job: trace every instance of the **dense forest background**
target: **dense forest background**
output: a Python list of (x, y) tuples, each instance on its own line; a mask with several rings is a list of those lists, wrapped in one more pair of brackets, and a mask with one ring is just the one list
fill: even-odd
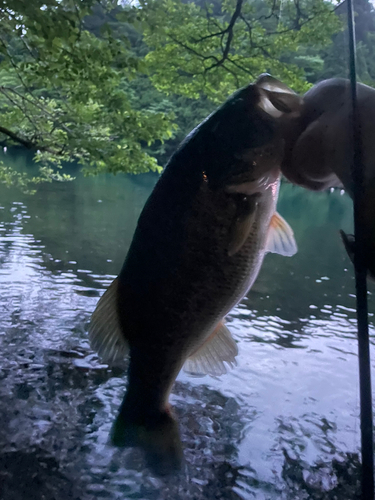
[[(229, 0), (208, 2), (204, 0), (157, 0), (133, 2), (120, 2), (116, 0), (0, 0), (0, 142), (4, 145), (19, 145), (33, 150), (41, 167), (39, 176), (33, 179), (4, 165), (0, 166), (0, 182), (18, 185), (25, 189), (42, 180), (69, 179), (60, 168), (64, 161), (79, 161), (86, 173), (159, 171), (186, 134), (237, 88), (252, 81), (262, 72), (269, 72), (299, 92), (304, 92), (317, 81), (334, 76), (347, 77), (348, 59), (346, 20), (346, 4), (320, 0)], [(360, 81), (375, 87), (375, 11), (369, 0), (355, 0), (358, 69)]]

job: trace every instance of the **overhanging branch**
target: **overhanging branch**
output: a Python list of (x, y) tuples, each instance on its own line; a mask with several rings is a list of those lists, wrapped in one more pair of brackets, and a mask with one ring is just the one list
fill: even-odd
[(8, 129), (0, 125), (0, 132), (8, 137), (14, 141), (22, 145), (28, 149), (38, 149), (44, 152), (48, 152), (55, 155), (61, 155), (63, 151), (62, 150), (56, 150), (47, 146), (40, 145), (36, 141), (32, 141), (19, 135)]
[(16, 134), (10, 130), (0, 125), (0, 133), (1, 133), (7, 136), (16, 142), (23, 145), (24, 146), (29, 149), (35, 148), (37, 146), (34, 142), (20, 136)]

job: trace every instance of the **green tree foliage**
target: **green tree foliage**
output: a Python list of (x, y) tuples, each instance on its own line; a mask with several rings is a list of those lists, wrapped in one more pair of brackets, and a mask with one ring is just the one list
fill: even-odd
[[(263, 72), (270, 72), (298, 91), (306, 90), (306, 60), (314, 72), (323, 65), (315, 51), (330, 41), (332, 34), (340, 28), (340, 21), (331, 2), (323, 0), (229, 0), (208, 2), (204, 0), (141, 0), (128, 7), (116, 0), (0, 0), (0, 140), (23, 145), (36, 151), (36, 160), (42, 163), (41, 179), (67, 179), (53, 168), (65, 160), (81, 162), (87, 172), (140, 172), (159, 169), (158, 163), (164, 163), (182, 137), (238, 87), (247, 84)], [(4, 167), (0, 174), (0, 182), (25, 182), (25, 178)]]
[[(354, 0), (356, 38), (357, 64), (358, 77), (362, 82), (375, 87), (375, 12), (373, 4), (368, 0)], [(342, 22), (344, 30), (332, 36), (332, 44), (322, 49), (319, 55), (323, 63), (322, 67), (312, 74), (312, 81), (321, 80), (326, 78), (339, 77), (347, 78), (349, 70), (349, 57), (347, 19), (347, 5), (344, 3), (339, 5), (336, 12), (338, 17)]]
[(146, 60), (152, 73), (151, 78), (156, 87), (165, 92), (174, 92), (190, 97), (199, 97), (202, 93), (218, 103), (235, 89), (246, 84), (262, 72), (269, 72), (291, 86), (297, 91), (305, 91), (307, 87), (303, 71), (298, 65), (282, 59), (288, 53), (297, 51), (300, 46), (309, 45), (320, 47), (330, 42), (332, 34), (339, 29), (341, 22), (335, 14), (332, 3), (321, 0), (279, 0), (248, 2), (241, 0), (225, 0), (219, 3), (203, 2), (199, 5), (191, 2), (182, 3), (178, 0), (141, 0), (140, 18), (143, 22), (143, 32), (145, 41), (151, 49), (147, 55)]
[[(181, 2), (177, 0), (167, 2), (159, 1), (141, 2), (142, 9), (137, 12), (138, 26), (143, 35), (136, 44), (137, 54), (144, 55), (150, 78), (137, 79), (129, 83), (134, 90), (135, 102), (143, 106), (154, 105), (174, 112), (178, 130), (174, 138), (151, 149), (163, 165), (183, 137), (233, 91), (242, 85), (246, 85), (261, 73), (267, 71), (289, 83), (296, 90), (306, 90), (307, 86), (304, 74), (308, 77), (308, 71), (296, 62), (287, 61), (288, 48), (297, 46), (299, 51), (301, 40), (314, 42), (310, 59), (313, 70), (324, 64), (315, 54), (317, 50), (329, 42), (331, 33), (340, 28), (340, 21), (335, 14), (331, 3), (320, 2), (315, 5), (296, 2), (290, 3), (286, 2), (269, 4), (263, 0), (255, 0), (250, 6), (239, 1), (231, 1), (224, 5), (222, 1), (207, 2), (203, 0)], [(280, 61), (275, 55), (275, 39), (279, 46)], [(163, 93), (158, 96), (150, 81)], [(325, 14), (324, 21), (319, 9)], [(304, 30), (303, 35), (297, 32)], [(248, 60), (251, 64), (246, 66)]]
[(166, 94), (157, 90), (152, 84), (149, 78), (143, 75), (129, 82), (127, 86), (131, 101), (135, 109), (151, 109), (157, 112), (164, 112), (174, 117), (174, 121), (177, 126), (173, 137), (167, 141), (162, 142), (158, 141), (145, 149), (151, 154), (155, 156), (161, 165), (165, 165), (167, 161), (179, 144), (190, 131), (217, 107), (215, 103), (209, 100), (205, 95), (197, 99), (192, 99), (172, 93)]
[[(143, 150), (142, 144), (151, 144), (156, 140), (163, 141), (172, 135), (170, 122), (166, 114), (149, 109), (134, 109), (122, 82), (129, 81), (142, 70), (140, 61), (133, 55), (128, 42), (120, 31), (115, 38), (108, 25), (102, 25), (99, 37), (87, 30), (86, 18), (94, 4), (94, 0), (1, 0), (0, 5), (1, 24), (0, 33), (0, 106), (1, 110), (0, 131), (3, 137), (38, 151), (35, 159), (49, 165), (59, 165), (62, 160), (77, 160), (91, 171), (128, 172), (141, 172), (158, 169), (156, 159)], [(64, 178), (50, 168), (44, 167), (43, 177)], [(102, 6), (111, 9), (116, 5), (106, 0)]]

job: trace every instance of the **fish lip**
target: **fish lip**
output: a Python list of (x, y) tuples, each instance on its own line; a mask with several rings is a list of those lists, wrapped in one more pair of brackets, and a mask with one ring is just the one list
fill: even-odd
[[(355, 240), (355, 236), (351, 234), (347, 234), (342, 230), (340, 230), (340, 235), (348, 255), (354, 265)], [(368, 266), (367, 268), (367, 277), (373, 282), (375, 282), (375, 274)]]

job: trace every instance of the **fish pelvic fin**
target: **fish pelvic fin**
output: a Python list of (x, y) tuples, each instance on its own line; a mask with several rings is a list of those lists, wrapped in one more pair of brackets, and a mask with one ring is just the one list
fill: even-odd
[(293, 231), (289, 225), (281, 215), (275, 212), (271, 219), (268, 231), (266, 242), (265, 251), (268, 252), (277, 253), (284, 256), (293, 256), (297, 251), (297, 245), (295, 241)]
[(128, 406), (124, 403), (114, 424), (111, 431), (111, 440), (113, 445), (120, 447), (137, 447), (143, 450), (148, 467), (157, 475), (166, 475), (178, 471), (181, 467), (183, 459), (183, 450), (177, 421), (173, 416), (170, 408), (160, 412), (156, 412), (146, 417), (140, 418), (135, 418), (132, 411), (127, 412)]
[(217, 376), (227, 373), (228, 369), (226, 363), (231, 368), (237, 364), (236, 359), (238, 352), (237, 345), (227, 327), (221, 321), (212, 333), (198, 349), (186, 360), (183, 368), (185, 372), (195, 376), (202, 376), (207, 375)]
[(105, 363), (113, 366), (122, 364), (129, 350), (128, 344), (121, 329), (118, 316), (117, 307), (118, 278), (116, 278), (100, 299), (92, 316), (89, 328), (89, 338), (90, 344), (93, 350), (97, 351), (99, 355)]

